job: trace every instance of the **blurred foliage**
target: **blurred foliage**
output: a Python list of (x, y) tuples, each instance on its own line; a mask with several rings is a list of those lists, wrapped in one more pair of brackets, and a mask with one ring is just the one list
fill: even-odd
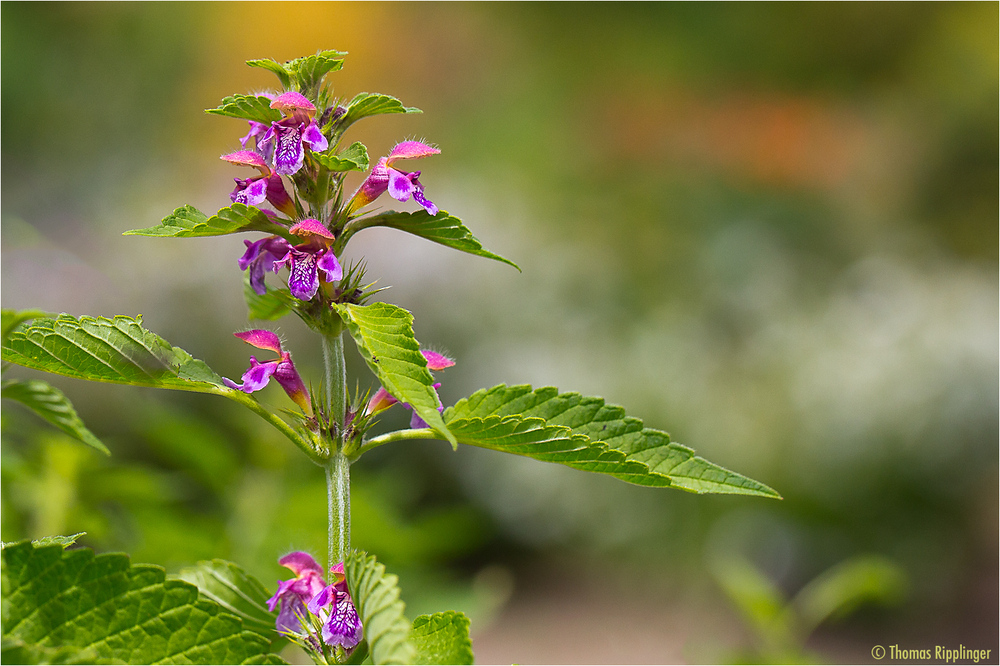
[(874, 556), (856, 556), (825, 571), (806, 585), (790, 600), (750, 563), (738, 556), (717, 554), (711, 568), (717, 581), (752, 628), (757, 642), (756, 651), (740, 653), (722, 660), (735, 663), (822, 663), (822, 656), (805, 649), (805, 640), (826, 619), (842, 619), (863, 604), (897, 605), (902, 601), (907, 585), (906, 575), (898, 566), (885, 558)]
[[(245, 352), (229, 333), (246, 325), (236, 241), (121, 238), (124, 229), (150, 226), (184, 202), (209, 211), (227, 203), (233, 171), (215, 157), (234, 149), (243, 124), (201, 113), (232, 93), (261, 91), (271, 76), (241, 65), (246, 58), (291, 58), (326, 47), (350, 51), (344, 71), (334, 74), (338, 95), (378, 89), (426, 112), (356, 128), (374, 160), (402, 137), (438, 142), (444, 154), (420, 176), (436, 203), (460, 216), (485, 246), (519, 263), (524, 275), (384, 230), (367, 230), (357, 238), (384, 298), (415, 312), (417, 339), (457, 358), (440, 391), (445, 404), (496, 383), (531, 383), (604, 396), (705, 455), (782, 491), (781, 504), (659, 493), (530, 461), (418, 443), (375, 449), (354, 471), (354, 541), (399, 574), (412, 614), (454, 606), (482, 628), (525, 572), (598, 571), (609, 589), (637, 584), (671, 595), (706, 583), (704, 549), (739, 548), (785, 596), (856, 553), (877, 553), (897, 563), (911, 579), (910, 603), (889, 613), (862, 612), (836, 631), (895, 630), (995, 646), (997, 543), (998, 9), (996, 3), (624, 4), (142, 3), (2, 3), (3, 305), (85, 314), (145, 314), (150, 327), (231, 377), (245, 368)], [(3, 407), (3, 540), (87, 531), (82, 544), (179, 569), (200, 559), (227, 558), (267, 583), (281, 576), (275, 557), (295, 547), (320, 551), (325, 543), (322, 474), (273, 434), (221, 400), (55, 381), (114, 455), (109, 459), (71, 443), (15, 404)], [(306, 330), (286, 320), (278, 326), (304, 375), (318, 381), (321, 356)], [(351, 376), (367, 377), (362, 361), (352, 357)], [(386, 427), (407, 417), (387, 412)]]

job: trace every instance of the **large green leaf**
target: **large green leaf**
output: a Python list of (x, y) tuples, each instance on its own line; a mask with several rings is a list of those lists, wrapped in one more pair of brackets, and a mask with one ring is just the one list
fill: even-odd
[(60, 546), (33, 547), (30, 543), (19, 543), (2, 550), (2, 620), (5, 649), (10, 646), (13, 655), (33, 659), (57, 656), (67, 662), (95, 656), (94, 661), (146, 664), (201, 663), (231, 664), (252, 663), (283, 664), (279, 656), (270, 653), (268, 640), (244, 628), (242, 620), (214, 602), (199, 595), (198, 588), (181, 580), (166, 580), (163, 568), (147, 565), (131, 565), (126, 554), (95, 554), (88, 549), (66, 551)]
[(384, 226), (398, 229), (463, 252), (500, 261), (520, 270), (519, 266), (510, 260), (484, 249), (481, 243), (462, 222), (459, 218), (455, 217), (443, 210), (432, 216), (425, 211), (400, 213), (392, 211), (359, 219), (347, 227), (345, 236), (367, 227)]
[(417, 651), (415, 664), (432, 665), (455, 664), (474, 664), (474, 657), (469, 631), (470, 621), (462, 612), (448, 611), (430, 615), (419, 615), (413, 622), (411, 637)]
[(410, 405), (429, 426), (454, 445), (458, 446), (454, 436), (450, 433), (438, 411), (440, 401), (433, 387), (434, 382), (413, 332), (412, 326), (413, 318), (409, 312), (392, 304), (378, 302), (368, 305), (339, 304), (335, 306), (369, 366), (389, 393), (402, 402)]
[(334, 156), (324, 153), (311, 153), (312, 158), (330, 171), (341, 172), (356, 170), (361, 171), (368, 169), (369, 165), (369, 157), (366, 146), (360, 142), (356, 142)]
[(402, 113), (423, 113), (420, 109), (413, 107), (406, 107), (395, 97), (383, 94), (363, 92), (355, 96), (347, 105), (347, 111), (339, 122), (341, 128), (345, 129), (358, 120), (364, 117), (383, 114)]
[(276, 630), (276, 614), (270, 612), (267, 607), (268, 593), (259, 581), (233, 563), (218, 558), (211, 561), (200, 561), (196, 566), (182, 569), (177, 577), (196, 586), (203, 595), (224, 607), (226, 611), (240, 617), (243, 621), (245, 627), (271, 640), (278, 637)]
[(37, 318), (31, 325), (14, 331), (4, 344), (2, 352), (3, 360), (34, 369), (86, 380), (203, 392), (226, 393), (231, 391), (223, 386), (221, 378), (203, 362), (142, 327), (140, 317), (116, 316), (112, 319), (85, 316), (78, 319), (63, 313), (56, 318)]
[(216, 236), (248, 231), (260, 231), (284, 236), (294, 240), (288, 233), (286, 228), (272, 221), (270, 217), (257, 208), (239, 203), (235, 203), (230, 206), (221, 209), (214, 215), (210, 217), (190, 205), (185, 205), (178, 208), (162, 220), (160, 224), (152, 227), (126, 231), (122, 235), (133, 235), (163, 237), (193, 237)]
[(377, 562), (375, 557), (353, 550), (345, 559), (344, 568), (348, 589), (363, 625), (364, 639), (367, 643), (373, 664), (414, 664), (415, 650), (409, 639), (411, 624), (404, 614), (405, 604), (401, 599), (397, 576), (386, 573), (385, 566)]
[(249, 95), (232, 95), (224, 98), (219, 107), (212, 109), (206, 109), (206, 113), (243, 119), (257, 122), (267, 125), (282, 118), (281, 112), (276, 109), (270, 108), (271, 100), (265, 96)]
[(106, 454), (111, 454), (107, 448), (85, 425), (64, 393), (46, 382), (38, 380), (23, 381), (19, 380), (5, 380), (0, 389), (0, 397), (11, 399), (21, 403), (54, 426), (82, 442)]
[[(672, 442), (666, 432), (644, 427), (640, 419), (626, 416), (622, 407), (608, 405), (600, 397), (585, 397), (577, 393), (560, 393), (551, 387), (534, 390), (528, 385), (514, 386), (499, 385), (491, 389), (480, 390), (444, 412), (445, 421), (461, 442), (495, 448), (592, 471), (607, 473), (635, 484), (664, 487), (669, 486), (696, 493), (721, 493), (755, 495), (779, 498), (779, 494), (767, 486), (696, 456), (691, 449)], [(539, 432), (543, 427), (563, 427), (567, 432)]]

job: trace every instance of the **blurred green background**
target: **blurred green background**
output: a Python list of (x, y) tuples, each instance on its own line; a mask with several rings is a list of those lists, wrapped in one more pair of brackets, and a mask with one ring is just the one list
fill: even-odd
[[(910, 581), (902, 604), (869, 606), (812, 634), (806, 647), (816, 659), (868, 663), (872, 645), (998, 647), (998, 7), (996, 3), (709, 4), (2, 3), (2, 306), (84, 314), (143, 314), (147, 326), (231, 378), (245, 369), (249, 349), (230, 334), (248, 325), (236, 260), (244, 248), (239, 238), (163, 240), (120, 236), (125, 229), (150, 226), (184, 202), (210, 212), (228, 203), (234, 170), (216, 157), (237, 148), (244, 123), (201, 113), (228, 94), (273, 88), (274, 76), (242, 64), (249, 58), (288, 59), (330, 47), (351, 52), (332, 82), (343, 97), (371, 90), (394, 95), (425, 114), (370, 118), (349, 133), (377, 158), (403, 137), (432, 140), (443, 154), (417, 164), (431, 200), (462, 218), (487, 247), (520, 263), (523, 273), (388, 230), (366, 230), (349, 249), (388, 290), (383, 297), (415, 312), (417, 338), (459, 360), (441, 378), (444, 403), (500, 382), (543, 384), (603, 396), (710, 459), (774, 486), (782, 502), (645, 489), (539, 462), (437, 443), (405, 443), (375, 450), (354, 467), (353, 539), (398, 572), (411, 615), (454, 607), (470, 613), (479, 662), (636, 663), (768, 658), (760, 632), (745, 624), (720, 561), (742, 562), (787, 598), (830, 567), (862, 554), (885, 557)], [(324, 476), (260, 419), (220, 399), (54, 379), (114, 454), (108, 459), (61, 436), (15, 404), (3, 405), (3, 540), (87, 531), (83, 544), (176, 569), (203, 558), (224, 557), (245, 566), (271, 588), (284, 573), (275, 560), (290, 549), (324, 551)], [(305, 377), (318, 382), (321, 354), (309, 331), (289, 317), (278, 326)], [(261, 399), (287, 407), (281, 390), (270, 386)], [(352, 357), (350, 371), (368, 382), (364, 365)]]

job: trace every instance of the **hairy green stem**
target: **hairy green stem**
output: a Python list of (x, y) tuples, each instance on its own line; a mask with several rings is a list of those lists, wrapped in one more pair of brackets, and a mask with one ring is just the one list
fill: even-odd
[(342, 452), (347, 408), (346, 373), (343, 336), (342, 331), (323, 336), (325, 407), (327, 418), (336, 423), (338, 428), (332, 441), (327, 442), (330, 454), (324, 466), (327, 486), (328, 522), (328, 567), (343, 561), (350, 544), (350, 483), (349, 470), (350, 462)]
[(419, 440), (436, 440), (442, 438), (429, 428), (421, 428), (419, 429), (409, 429), (389, 432), (365, 441), (354, 455), (355, 459), (364, 453), (383, 444), (400, 441)]
[(350, 461), (341, 453), (337, 451), (327, 462), (325, 468), (326, 474), (329, 527), (328, 532), (328, 568), (343, 561), (350, 547), (350, 478), (349, 471)]
[(324, 385), (326, 397), (326, 402), (325, 406), (328, 416), (336, 422), (342, 431), (347, 407), (346, 386), (346, 369), (344, 355), (344, 345), (342, 332), (338, 332), (334, 335), (323, 335), (323, 355), (325, 370)]

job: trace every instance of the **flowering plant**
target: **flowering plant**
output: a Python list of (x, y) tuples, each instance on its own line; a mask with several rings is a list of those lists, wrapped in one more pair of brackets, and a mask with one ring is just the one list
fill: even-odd
[[(709, 462), (599, 398), (524, 385), (485, 388), (445, 408), (433, 374), (454, 365), (454, 359), (422, 347), (414, 335), (411, 314), (400, 306), (378, 301), (361, 262), (344, 266), (344, 249), (356, 233), (374, 226), (390, 227), (460, 251), (517, 266), (484, 248), (463, 222), (430, 200), (419, 171), (403, 171), (400, 162), (439, 155), (441, 150), (423, 141), (403, 140), (371, 166), (367, 148), (359, 142), (344, 146), (344, 135), (358, 120), (382, 114), (419, 112), (387, 94), (361, 93), (349, 100), (336, 97), (325, 76), (342, 68), (344, 53), (327, 51), (282, 63), (267, 59), (247, 62), (277, 75), (279, 88), (270, 94), (228, 96), (209, 113), (248, 122), (240, 149), (221, 155), (228, 164), (257, 170), (255, 177), (236, 178), (230, 204), (211, 216), (183, 205), (154, 226), (125, 232), (129, 235), (180, 238), (252, 233), (241, 256), (233, 249), (232, 264), (244, 272), (249, 318), (273, 321), (294, 313), (318, 334), (326, 366), (320, 385), (304, 380), (278, 335), (267, 329), (242, 330), (235, 337), (275, 357), (262, 361), (252, 356), (239, 384), (144, 328), (140, 318), (51, 316), (5, 311), (3, 361), (82, 379), (209, 393), (241, 403), (270, 423), (324, 471), (327, 482), (328, 536), (325, 567), (305, 551), (292, 551), (278, 561), (295, 575), (279, 583), (269, 599), (260, 584), (229, 562), (205, 563), (174, 581), (106, 555), (61, 550), (72, 538), (48, 544), (17, 544), (4, 550), (4, 638), (19, 659), (38, 660), (66, 657), (134, 662), (279, 662), (272, 652), (285, 638), (301, 646), (318, 663), (472, 663), (468, 618), (452, 610), (407, 620), (396, 580), (373, 556), (350, 549), (350, 469), (370, 449), (395, 442), (434, 439), (528, 457), (615, 477), (637, 485), (690, 491), (779, 497), (770, 487)], [(344, 338), (349, 336), (381, 386), (373, 395), (348, 391)], [(409, 428), (372, 435), (380, 414), (398, 403), (412, 412)], [(274, 378), (297, 408), (274, 411), (253, 396)], [(59, 621), (32, 613), (55, 594), (64, 601)], [(396, 201), (414, 201), (420, 209), (404, 213), (372, 207)], [(35, 410), (86, 441), (84, 426)], [(353, 194), (345, 195), (345, 180), (353, 171), (368, 172)], [(110, 614), (107, 626), (91, 621), (98, 608)], [(61, 393), (53, 401), (71, 410)], [(150, 594), (166, 600), (158, 605), (149, 603)], [(46, 571), (60, 571), (57, 585)]]

